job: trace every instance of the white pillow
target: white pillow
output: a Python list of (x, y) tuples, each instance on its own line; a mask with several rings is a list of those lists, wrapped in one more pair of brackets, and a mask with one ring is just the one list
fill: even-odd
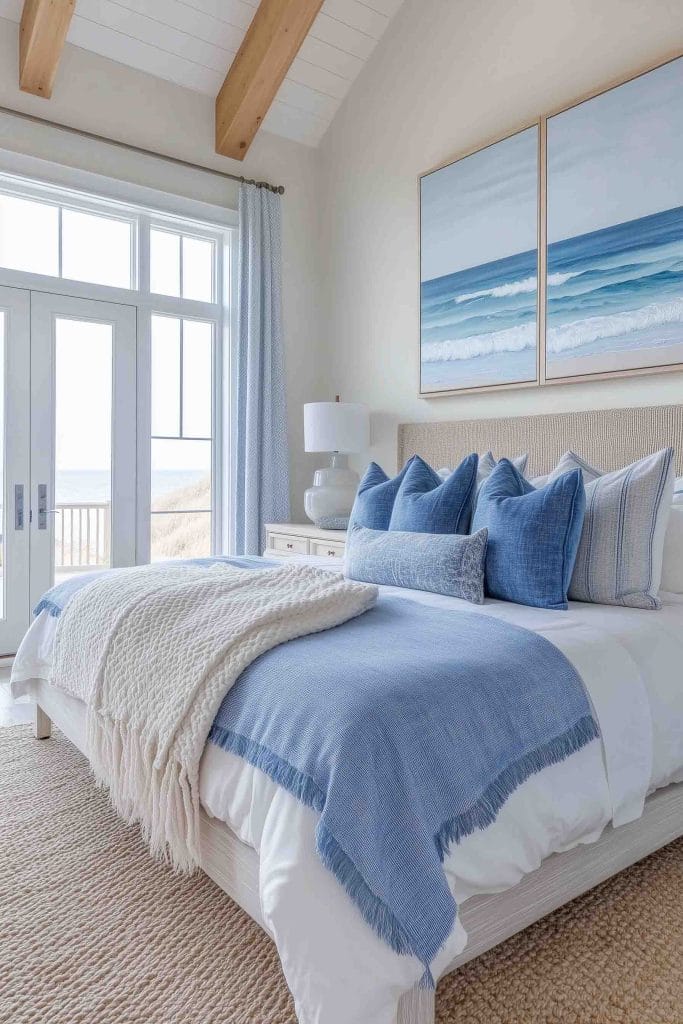
[(683, 594), (683, 501), (672, 506), (665, 535), (662, 567), (661, 590), (670, 593)]
[(676, 505), (683, 505), (683, 476), (675, 479), (674, 487), (673, 504)]
[[(477, 481), (477, 491), (479, 490), (484, 481), (491, 473), (497, 464), (497, 461), (490, 450), (483, 455), (478, 456)], [(510, 460), (515, 467), (523, 475), (525, 471), (528, 459), (528, 453), (524, 454)], [(446, 467), (437, 470), (437, 474), (445, 480), (454, 471)]]
[[(490, 450), (483, 455), (479, 457), (477, 473), (477, 491), (491, 473), (498, 463)], [(516, 469), (524, 476), (528, 460), (528, 453), (525, 453), (510, 460)]]

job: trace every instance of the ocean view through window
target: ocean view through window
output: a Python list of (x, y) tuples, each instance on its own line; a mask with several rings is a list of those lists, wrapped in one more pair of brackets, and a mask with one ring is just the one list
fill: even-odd
[[(160, 194), (160, 208), (147, 205), (153, 191), (130, 186), (125, 201), (7, 174), (0, 176), (0, 287), (30, 308), (22, 322), (32, 355), (22, 370), (27, 380), (16, 382), (31, 398), (26, 406), (39, 411), (31, 430), (14, 428), (4, 443), (27, 452), (24, 469), (3, 480), (1, 510), (14, 509), (14, 484), (23, 479), (27, 522), (46, 525), (30, 528), (30, 551), (20, 556), (32, 590), (42, 593), (55, 580), (101, 568), (140, 564), (153, 560), (203, 556), (224, 550), (222, 530), (225, 495), (221, 476), (225, 395), (229, 399), (230, 385), (224, 381), (222, 351), (230, 320), (230, 269), (237, 224), (235, 212)], [(147, 202), (136, 205), (128, 197), (139, 194)], [(7, 575), (6, 559), (1, 560), (2, 583)], [(186, 205), (193, 217), (180, 214)]]

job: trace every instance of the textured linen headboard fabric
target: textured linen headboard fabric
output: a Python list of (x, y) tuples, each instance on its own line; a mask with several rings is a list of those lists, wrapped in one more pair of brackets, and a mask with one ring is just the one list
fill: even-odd
[(572, 449), (591, 464), (605, 471), (614, 471), (662, 448), (672, 446), (675, 451), (676, 475), (683, 475), (683, 404), (640, 408), (611, 409), (508, 418), (401, 424), (398, 429), (398, 468), (414, 454), (418, 454), (435, 468), (454, 467), (469, 453), (491, 450), (496, 458), (503, 456), (513, 457), (528, 451), (529, 461), (525, 476), (537, 476), (551, 471), (565, 451)]

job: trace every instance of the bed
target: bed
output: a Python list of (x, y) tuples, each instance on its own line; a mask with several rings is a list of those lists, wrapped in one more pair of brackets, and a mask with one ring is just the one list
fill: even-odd
[[(580, 671), (599, 718), (604, 744), (588, 746), (552, 769), (530, 779), (514, 793), (492, 827), (462, 842), (450, 876), (460, 908), (457, 926), (435, 963), (434, 974), (441, 977), (683, 833), (683, 687), (680, 672), (683, 638), (683, 596), (663, 595), (663, 609), (655, 614), (637, 609), (572, 604), (566, 615), (488, 600), (482, 612), (522, 626), (550, 639)], [(341, 1024), (431, 1024), (434, 1019), (434, 992), (419, 985), (420, 970), (382, 944), (316, 857), (313, 841), (315, 814), (257, 770), (226, 751), (207, 745), (201, 768), (201, 864), (206, 873), (276, 940), (301, 1024)], [(567, 447), (611, 470), (670, 443), (683, 457), (683, 407), (669, 407), (533, 417), (516, 420), (407, 425), (399, 427), (399, 464), (416, 451), (434, 465), (452, 464), (469, 450), (531, 451), (531, 473), (547, 472)], [(18, 656), (13, 677), (15, 692), (29, 693), (36, 700), (36, 737), (48, 738), (51, 721), (86, 754), (85, 705), (48, 684), (55, 621), (43, 611), (34, 624)], [(405, 591), (392, 596), (444, 607), (456, 615), (464, 601)], [(563, 793), (562, 821), (552, 810), (557, 792)], [(504, 848), (504, 857), (489, 852)], [(338, 568), (330, 558), (326, 568)]]

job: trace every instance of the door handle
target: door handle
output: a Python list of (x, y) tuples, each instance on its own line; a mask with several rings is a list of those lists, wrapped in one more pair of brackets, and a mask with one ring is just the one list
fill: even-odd
[(48, 514), (47, 501), (47, 484), (38, 484), (38, 530), (47, 530), (47, 518)]
[(24, 484), (14, 484), (14, 526), (15, 530), (19, 531), (24, 529)]
[(61, 514), (61, 509), (57, 508), (47, 509), (47, 484), (38, 484), (38, 530), (47, 530), (47, 519), (48, 515), (52, 515)]

